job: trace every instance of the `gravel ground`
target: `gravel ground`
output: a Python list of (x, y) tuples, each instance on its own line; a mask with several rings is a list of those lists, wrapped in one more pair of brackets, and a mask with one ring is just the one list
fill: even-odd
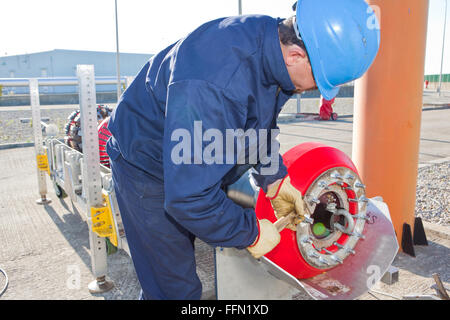
[(442, 163), (428, 166), (419, 169), (416, 193), (416, 216), (421, 217), (423, 220), (441, 225), (450, 226), (450, 160)]
[[(31, 110), (9, 111), (2, 111), (0, 108), (0, 144), (19, 143), (25, 143), (34, 142), (31, 120), (27, 123), (22, 123), (21, 119), (32, 119)], [(45, 109), (41, 110), (41, 119), (49, 118), (51, 122), (57, 125), (59, 129), (59, 134), (56, 138), (63, 138), (64, 127), (67, 122), (68, 117), (75, 109), (69, 109)]]
[[(34, 141), (31, 121), (27, 123), (21, 122), (21, 119), (32, 119), (31, 110), (8, 110), (0, 108), (0, 144), (21, 143), (29, 143)], [(64, 127), (67, 122), (68, 117), (76, 108), (66, 108), (51, 109), (45, 108), (41, 108), (41, 119), (49, 118), (52, 123), (57, 125), (59, 129), (59, 134), (56, 138), (60, 139), (64, 137)], [(333, 109), (340, 115), (348, 115), (353, 113), (353, 98), (338, 98)], [(312, 98), (302, 99), (301, 112), (312, 113), (317, 113), (319, 110), (319, 99)], [(287, 114), (295, 113), (297, 110), (297, 103), (295, 99), (291, 99), (286, 104), (280, 113)]]

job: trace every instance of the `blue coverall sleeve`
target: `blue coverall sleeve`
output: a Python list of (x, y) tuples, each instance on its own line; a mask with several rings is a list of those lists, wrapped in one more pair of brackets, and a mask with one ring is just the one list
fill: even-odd
[[(255, 179), (258, 186), (263, 189), (264, 192), (267, 193), (267, 187), (278, 179), (282, 179), (288, 174), (287, 169), (283, 162), (282, 156), (279, 152), (280, 148), (280, 144), (278, 140), (276, 135), (272, 135), (272, 133), (277, 132), (279, 133), (279, 128), (275, 123), (272, 129), (276, 129), (268, 136), (267, 147), (268, 145), (268, 157), (273, 160), (276, 156), (277, 164), (271, 163), (263, 164), (259, 163), (255, 168), (258, 173), (252, 173), (253, 178)], [(272, 173), (273, 170), (267, 170), (270, 168), (276, 168), (275, 172)], [(276, 147), (274, 150), (270, 147), (274, 145)], [(272, 155), (272, 152), (277, 153)]]
[(226, 160), (225, 144), (226, 130), (244, 128), (246, 120), (246, 108), (227, 96), (224, 90), (208, 82), (200, 80), (189, 80), (172, 83), (169, 87), (165, 115), (163, 158), (165, 202), (165, 210), (181, 225), (202, 240), (213, 246), (234, 247), (242, 249), (252, 244), (257, 237), (258, 229), (254, 209), (245, 209), (235, 203), (227, 197), (221, 186), (222, 179), (226, 174), (235, 165)]

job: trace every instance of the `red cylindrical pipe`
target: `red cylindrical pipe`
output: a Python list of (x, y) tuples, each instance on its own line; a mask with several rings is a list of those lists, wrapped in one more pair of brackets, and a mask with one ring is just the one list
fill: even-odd
[[(355, 166), (349, 158), (340, 150), (319, 143), (311, 142), (298, 145), (286, 152), (283, 156), (283, 161), (288, 170), (292, 185), (304, 195), (308, 189), (319, 176), (326, 171), (332, 168), (341, 167), (347, 168), (357, 173)], [(281, 238), (280, 244), (265, 256), (295, 277), (301, 279), (311, 277), (324, 272), (327, 269), (318, 269), (308, 264), (302, 256), (298, 247), (296, 232), (289, 229), (285, 229), (280, 232)], [(277, 220), (273, 209), (270, 200), (267, 199), (263, 190), (260, 190), (256, 206), (256, 214), (259, 219), (267, 219), (273, 223)], [(342, 235), (338, 242), (342, 244), (347, 240), (348, 235)], [(357, 207), (350, 206), (350, 213), (357, 213)]]

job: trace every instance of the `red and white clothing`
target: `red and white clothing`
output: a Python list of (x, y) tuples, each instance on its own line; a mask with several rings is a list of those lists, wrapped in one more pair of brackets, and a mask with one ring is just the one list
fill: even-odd
[(108, 140), (111, 136), (111, 132), (107, 129), (108, 124), (109, 116), (102, 121), (98, 127), (99, 146), (100, 162), (103, 165), (109, 168), (110, 166), (110, 160), (108, 155), (106, 151), (106, 144)]

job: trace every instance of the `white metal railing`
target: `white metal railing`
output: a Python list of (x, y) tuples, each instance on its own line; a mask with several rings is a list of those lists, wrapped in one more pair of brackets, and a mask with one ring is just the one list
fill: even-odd
[(100, 165), (96, 110), (97, 109), (95, 84), (104, 83), (94, 76), (94, 69), (92, 65), (78, 65), (77, 70), (77, 80), (53, 81), (57, 85), (77, 85), (80, 99), (80, 111), (83, 123), (88, 125), (82, 126), (83, 146), (83, 153), (76, 151), (55, 138), (57, 129), (50, 125), (45, 125), (46, 138), (42, 136), (39, 94), (39, 84), (48, 86), (49, 82), (32, 79), (23, 79), (9, 82), (15, 86), (19, 83), (29, 86), (33, 119), (33, 128), (35, 140), (35, 150), (38, 168), (37, 172), (38, 178), (40, 199), (36, 200), (40, 204), (48, 204), (51, 200), (46, 197), (47, 192), (46, 175), (48, 173), (58, 196), (66, 193), (73, 202), (81, 206), (89, 227), (89, 236), (92, 271), (95, 278), (88, 286), (91, 293), (104, 292), (112, 288), (112, 282), (106, 280), (107, 268), (107, 245), (104, 238), (108, 238), (118, 249), (122, 249), (129, 253), (128, 247), (114, 191), (110, 169)]
[[(75, 77), (65, 77), (45, 78), (41, 78), (32, 78), (37, 80), (38, 86), (78, 86), (78, 79)], [(28, 87), (30, 78), (0, 78), (0, 86), (7, 87)], [(117, 83), (117, 78), (111, 77), (95, 77), (95, 85), (111, 85)], [(127, 86), (131, 81), (133, 77), (121, 77), (121, 83)]]

